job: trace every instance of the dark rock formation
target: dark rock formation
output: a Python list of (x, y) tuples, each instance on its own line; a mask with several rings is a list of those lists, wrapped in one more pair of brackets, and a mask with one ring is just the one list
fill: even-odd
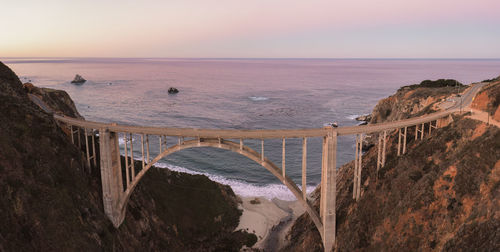
[(76, 74), (74, 79), (71, 82), (71, 83), (76, 84), (80, 84), (80, 85), (86, 82), (86, 80), (81, 76), (77, 74)]
[[(139, 184), (131, 197), (123, 224), (116, 230), (103, 212), (99, 167), (94, 167), (90, 173), (81, 150), (74, 145), (50, 115), (31, 102), (19, 79), (10, 69), (0, 62), (0, 219), (0, 251), (7, 251), (135, 251), (143, 250), (154, 251), (238, 251), (243, 244), (252, 245), (255, 241), (255, 235), (249, 235), (243, 232), (232, 232), (238, 224), (240, 213), (236, 206), (238, 200), (230, 188), (211, 181), (205, 176), (184, 174), (163, 169), (151, 169)], [(52, 97), (53, 92), (41, 89), (43, 100), (47, 99), (55, 111), (72, 111), (62, 92)], [(32, 85), (24, 85), (30, 92), (39, 93)]]
[(179, 93), (179, 90), (178, 89), (174, 87), (170, 87), (168, 90), (168, 93), (171, 94), (175, 94)]
[(357, 121), (368, 122), (370, 121), (372, 117), (371, 114), (366, 114), (368, 115), (363, 115), (359, 116), (356, 118), (354, 119)]
[[(499, 251), (500, 247), (500, 211), (498, 207), (500, 203), (500, 129), (460, 116), (454, 116), (454, 122), (443, 128), (435, 130), (433, 134), (422, 141), (413, 139), (414, 133), (410, 128), (408, 140), (408, 152), (398, 158), (396, 154), (397, 134), (390, 134), (388, 140), (386, 166), (376, 173), (377, 149), (373, 148), (366, 152), (363, 157), (362, 190), (361, 199), (357, 202), (352, 199), (353, 162), (348, 163), (339, 168), (337, 179), (337, 251)], [(289, 244), (281, 251), (323, 251), (320, 236), (308, 215), (304, 214), (297, 219), (288, 235)], [(319, 187), (313, 194), (315, 208), (319, 207)], [(400, 96), (421, 96), (410, 91)], [(409, 110), (409, 116), (415, 115)], [(395, 103), (396, 108), (402, 104)], [(397, 101), (404, 104), (404, 100)]]

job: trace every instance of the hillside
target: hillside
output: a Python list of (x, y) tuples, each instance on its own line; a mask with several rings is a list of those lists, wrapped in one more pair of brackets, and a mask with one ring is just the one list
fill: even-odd
[(490, 83), (481, 90), (475, 98), (472, 104), (472, 108), (484, 111), (488, 113), (495, 120), (500, 121), (500, 77), (489, 81)]
[[(414, 129), (408, 129), (408, 152), (400, 157), (396, 156), (397, 136), (395, 132), (391, 132), (387, 147), (388, 152), (385, 166), (376, 175), (377, 148), (372, 148), (363, 154), (362, 191), (360, 200), (356, 202), (352, 198), (353, 170), (355, 163), (351, 162), (339, 167), (337, 179), (337, 251), (354, 251), (358, 250), (377, 251), (500, 251), (500, 129), (462, 116), (453, 116), (453, 122), (447, 126), (434, 130), (431, 136), (426, 135), (423, 141), (414, 139)], [(416, 116), (433, 111), (439, 102), (453, 91), (449, 90), (448, 94), (439, 90), (432, 90), (432, 87), (401, 88), (396, 94), (379, 102), (374, 110), (372, 122), (380, 122)], [(281, 251), (323, 251), (319, 234), (308, 215), (304, 214), (297, 219), (287, 236), (289, 244)], [(319, 207), (318, 188), (313, 194), (315, 207)]]
[(10, 69), (0, 62), (0, 194), (0, 251), (127, 251), (136, 250), (191, 251), (238, 251), (243, 244), (252, 245), (255, 241), (255, 236), (233, 231), (238, 224), (241, 211), (237, 207), (238, 200), (230, 187), (216, 183), (201, 175), (190, 175), (162, 169), (153, 169), (147, 173), (132, 195), (124, 223), (116, 230), (103, 212), (99, 169), (94, 169), (89, 173), (80, 151), (70, 140), (49, 114), (44, 112), (29, 100), (27, 91), (41, 98), (57, 112), (79, 116), (70, 98), (65, 92), (38, 88), (28, 85), (23, 86), (19, 79)]

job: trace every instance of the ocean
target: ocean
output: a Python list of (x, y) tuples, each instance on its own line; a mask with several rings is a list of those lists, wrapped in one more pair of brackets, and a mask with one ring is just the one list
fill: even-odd
[[(29, 81), (37, 86), (66, 90), (72, 98), (80, 112), (87, 120), (146, 126), (233, 129), (318, 128), (329, 122), (336, 121), (341, 126), (359, 124), (354, 119), (359, 115), (370, 113), (377, 101), (392, 94), (401, 86), (418, 83), (426, 79), (452, 78), (466, 84), (492, 78), (500, 75), (500, 60), (479, 60), (371, 59), (170, 59), (34, 58), (2, 58), (3, 62), (13, 69), (23, 82)], [(263, 167), (238, 154), (211, 148), (197, 148), (177, 152), (162, 159), (156, 166), (196, 174), (204, 174), (214, 180), (231, 186), (236, 193), (243, 196), (262, 196), (270, 199), (274, 197), (285, 200), (293, 200), (294, 196)], [(308, 192), (312, 191), (320, 182), (321, 160), (321, 139), (308, 139)], [(286, 139), (286, 157), (287, 175), (299, 184), (301, 180), (301, 139)], [(354, 158), (354, 137), (343, 136), (338, 139), (337, 160), (338, 167)], [(281, 165), (281, 140), (265, 142), (265, 155), (279, 166)], [(82, 85), (70, 84), (76, 73), (88, 80)], [(249, 140), (244, 143), (259, 151), (260, 141)], [(177, 87), (180, 92), (174, 95), (168, 95), (168, 87)], [(152, 153), (158, 152), (158, 144), (151, 144)], [(167, 145), (175, 144), (176, 139), (167, 138)], [(134, 144), (140, 147), (140, 139), (137, 135)], [(136, 146), (136, 158), (140, 155)]]

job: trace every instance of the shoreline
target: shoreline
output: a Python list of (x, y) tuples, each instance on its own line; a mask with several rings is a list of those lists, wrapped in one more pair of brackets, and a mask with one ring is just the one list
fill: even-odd
[(287, 201), (274, 198), (270, 201), (264, 197), (249, 197), (238, 195), (242, 202), (238, 207), (239, 209), (243, 210), (238, 227), (234, 230), (244, 230), (250, 233), (254, 233), (257, 237), (257, 241), (251, 248), (263, 249), (267, 251), (275, 251), (284, 245), (286, 241), (285, 238), (286, 234), (294, 220), (303, 213), (306, 211), (297, 200), (293, 201)]

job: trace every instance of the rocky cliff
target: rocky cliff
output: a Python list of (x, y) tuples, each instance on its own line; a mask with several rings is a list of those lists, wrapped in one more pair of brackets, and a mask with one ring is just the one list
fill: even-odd
[[(407, 154), (398, 157), (396, 153), (397, 137), (395, 133), (389, 134), (386, 164), (377, 174), (376, 170), (377, 150), (373, 147), (363, 154), (363, 163), (361, 197), (358, 202), (352, 199), (353, 171), (355, 163), (351, 162), (339, 167), (337, 179), (337, 238), (336, 251), (500, 251), (500, 129), (462, 116), (454, 116), (450, 125), (433, 131), (422, 140), (414, 140), (414, 129), (408, 132)], [(410, 117), (434, 111), (433, 104), (457, 90), (449, 87), (440, 87), (434, 90), (424, 87), (401, 88), (395, 95), (379, 102), (374, 110), (372, 122), (380, 122)], [(289, 244), (281, 251), (323, 251), (320, 236), (308, 215), (304, 214), (297, 219), (287, 236)], [(315, 207), (319, 207), (318, 188), (313, 194)]]
[(440, 110), (437, 106), (439, 102), (440, 102), (451, 94), (461, 92), (467, 87), (454, 80), (448, 80), (441, 79), (435, 81), (427, 80), (423, 81), (419, 84), (415, 84), (401, 87), (395, 94), (379, 101), (373, 110), (371, 117), (370, 123), (374, 123), (399, 120), (434, 112)]
[(90, 172), (85, 166), (81, 150), (76, 147), (48, 113), (44, 112), (29, 100), (27, 92), (36, 95), (57, 111), (79, 117), (72, 101), (65, 92), (36, 88), (27, 84), (23, 87), (17, 76), (0, 61), (0, 247), (0, 251), (100, 251), (160, 250), (167, 251), (237, 251), (243, 244), (252, 245), (255, 241), (254, 235), (233, 231), (237, 226), (241, 212), (237, 208), (237, 199), (230, 187), (218, 184), (201, 175), (189, 175), (162, 169), (153, 169), (147, 173), (134, 192), (129, 203), (124, 223), (116, 230), (103, 212), (102, 205), (100, 175), (97, 168)]
[(500, 122), (500, 77), (489, 80), (489, 84), (482, 89), (477, 95), (474, 100), (471, 106), (476, 109), (482, 110), (489, 113), (492, 118)]
[(35, 86), (31, 83), (26, 83), (22, 85), (26, 92), (37, 97), (51, 108), (54, 112), (58, 114), (80, 119), (84, 119), (79, 113), (73, 101), (69, 95), (65, 91), (47, 88), (40, 88)]

